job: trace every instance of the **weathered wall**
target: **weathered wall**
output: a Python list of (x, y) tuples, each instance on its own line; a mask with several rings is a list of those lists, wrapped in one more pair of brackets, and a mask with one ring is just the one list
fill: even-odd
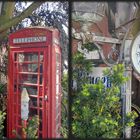
[[(106, 16), (104, 16), (102, 20), (103, 21), (100, 21), (96, 23), (92, 23), (90, 27), (89, 25), (88, 31), (95, 33), (97, 35), (104, 37), (111, 37), (110, 33), (108, 31), (108, 20)], [(108, 53), (110, 52), (111, 44), (105, 43), (103, 43), (102, 46), (105, 57), (107, 57)], [(72, 27), (74, 28), (76, 32), (81, 32), (81, 29), (82, 23), (81, 23), (78, 21), (75, 22), (74, 20), (72, 23)], [(72, 51), (74, 54), (77, 50), (77, 46), (78, 40), (72, 39)], [(103, 64), (102, 66), (107, 66)]]

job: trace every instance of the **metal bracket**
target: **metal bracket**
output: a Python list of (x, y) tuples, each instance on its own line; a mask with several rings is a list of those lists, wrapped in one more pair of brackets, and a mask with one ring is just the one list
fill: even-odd
[(121, 41), (119, 39), (107, 37), (97, 36), (96, 37), (95, 33), (87, 32), (86, 33), (80, 32), (78, 33), (74, 32), (72, 33), (73, 37), (74, 38), (79, 40), (83, 40), (83, 38), (84, 38), (89, 41), (94, 43), (95, 42), (112, 43), (110, 44), (121, 44)]
[[(108, 43), (113, 44), (113, 49), (115, 49), (112, 51), (117, 50), (114, 47), (115, 46), (117, 45), (115, 44), (121, 44), (121, 41), (119, 39), (107, 37), (97, 36), (96, 37), (95, 33), (88, 32), (84, 33), (82, 32), (76, 33), (74, 29), (72, 32), (73, 32), (73, 38), (74, 38), (80, 41), (78, 44), (78, 50), (83, 53), (86, 55), (84, 56), (88, 56), (87, 51), (88, 53), (87, 49), (81, 50), (81, 48), (79, 48), (79, 46), (86, 43), (87, 42), (94, 43), (98, 49), (98, 51), (101, 57), (105, 64), (109, 65), (107, 66), (112, 66), (118, 63), (119, 59), (118, 59), (114, 62), (111, 63), (109, 62), (108, 61), (105, 57), (103, 53), (103, 51), (102, 47), (98, 44), (99, 42), (102, 43)], [(113, 54), (108, 55), (110, 56)], [(118, 54), (118, 52), (115, 53)]]

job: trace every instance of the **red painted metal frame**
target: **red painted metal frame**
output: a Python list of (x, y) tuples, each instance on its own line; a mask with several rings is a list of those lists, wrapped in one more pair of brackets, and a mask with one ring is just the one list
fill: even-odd
[[(33, 73), (29, 72), (29, 73), (25, 72), (23, 73), (18, 71), (19, 69), (19, 62), (15, 63), (15, 57), (14, 55), (19, 53), (36, 52), (38, 53), (38, 59), (39, 61), (40, 53), (44, 53), (43, 68), (43, 72), (42, 77), (43, 75), (42, 87), (39, 82), (40, 76), (40, 62), (36, 63), (38, 64), (38, 72), (37, 76), (38, 78), (37, 87), (37, 91), (38, 91), (37, 95), (30, 95), (30, 97), (34, 97), (37, 98), (37, 113), (38, 115), (42, 109), (42, 132), (40, 137), (40, 133), (41, 130), (38, 131), (38, 137), (41, 138), (55, 138), (60, 136), (60, 132), (56, 133), (57, 125), (60, 129), (61, 123), (61, 85), (59, 88), (59, 103), (60, 105), (59, 110), (57, 115), (56, 112), (56, 53), (59, 54), (59, 55), (61, 59), (61, 50), (59, 45), (54, 42), (55, 40), (59, 40), (59, 33), (56, 29), (48, 28), (42, 28), (34, 27), (32, 28), (27, 28), (23, 29), (11, 34), (9, 37), (9, 43), (10, 49), (9, 53), (8, 78), (8, 91), (7, 112), (7, 137), (9, 138), (13, 138), (17, 137), (13, 134), (13, 130), (19, 131), (18, 123), (19, 123), (21, 117), (20, 112), (20, 93), (18, 88), (17, 87), (15, 94), (14, 91), (15, 77), (17, 78), (16, 81), (16, 87), (20, 86), (19, 85), (20, 75), (24, 74), (28, 75)], [(20, 43), (14, 44), (12, 39), (17, 38), (34, 37), (37, 36), (46, 36), (47, 40), (45, 42), (27, 43)], [(59, 78), (60, 86), (61, 84), (61, 60), (60, 63)], [(56, 124), (56, 118), (59, 114), (59, 117), (60, 115), (58, 124)], [(42, 103), (42, 108), (40, 106), (40, 100), (42, 100), (41, 105)], [(41, 95), (41, 90), (42, 92), (42, 98)], [(27, 84), (30, 85), (31, 87), (31, 84)]]

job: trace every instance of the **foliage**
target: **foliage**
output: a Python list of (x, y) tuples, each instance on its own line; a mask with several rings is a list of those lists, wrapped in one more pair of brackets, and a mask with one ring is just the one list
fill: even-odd
[(3, 1), (5, 2), (1, 2), (0, 5), (0, 11), (1, 9), (0, 18), (0, 30), (1, 34), (0, 38), (0, 42), (1, 44), (4, 40), (4, 43), (7, 39), (7, 37), (9, 33), (11, 27), (16, 25), (24, 19), (29, 15), (32, 14), (33, 11), (40, 6), (43, 2), (38, 2), (34, 1), (29, 7), (20, 14), (19, 14), (16, 16), (14, 16), (13, 11), (14, 13), (15, 3), (17, 2), (11, 2)]
[(66, 109), (64, 109), (65, 106), (63, 106), (64, 104), (62, 105), (63, 107), (62, 108), (62, 114), (61, 118), (62, 116), (62, 121), (60, 122), (62, 122), (60, 130), (61, 134), (63, 138), (67, 138), (68, 136), (68, 116), (65, 115), (64, 111), (66, 111)]
[[(20, 22), (19, 23), (15, 25), (15, 23), (12, 27), (8, 28), (11, 30), (7, 33), (6, 34), (6, 38), (5, 43), (8, 44), (8, 38), (9, 33), (12, 33), (20, 29), (27, 27), (33, 26), (52, 27), (57, 28), (60, 32), (60, 46), (62, 49), (62, 64), (64, 64), (64, 60), (67, 60), (68, 58), (68, 33), (67, 35), (68, 29), (68, 3), (67, 1), (61, 2), (57, 1), (59, 2), (45, 2), (35, 10)], [(22, 14), (24, 15), (24, 11), (30, 7), (26, 4), (29, 2), (17, 1), (15, 5), (15, 7), (13, 15), (15, 17), (17, 17)], [(4, 69), (3, 66), (2, 65), (2, 70)], [(32, 4), (36, 2), (31, 2)], [(3, 47), (3, 45), (0, 46)], [(7, 69), (6, 67), (5, 71)], [(1, 45), (1, 40), (0, 43)], [(4, 58), (3, 60), (5, 60)], [(7, 65), (6, 66), (7, 68)]]
[(132, 109), (131, 107), (133, 113), (134, 111), (137, 115), (138, 116), (135, 120), (135, 124), (132, 128), (132, 133), (131, 131), (132, 135), (132, 138), (140, 138), (140, 132), (139, 128), (140, 116), (140, 110), (139, 106), (138, 106), (134, 104), (131, 105)]
[[(41, 7), (41, 8), (36, 10), (32, 16), (30, 16), (29, 17), (31, 21), (33, 26), (35, 26), (39, 24), (38, 20), (42, 21), (46, 21), (44, 22), (45, 26), (52, 26), (58, 28), (58, 24), (57, 26), (56, 23), (61, 23), (61, 27), (64, 23), (65, 26), (67, 26), (68, 12), (68, 3), (66, 2), (54, 2), (50, 4), (47, 2), (48, 3), (44, 3)], [(54, 9), (53, 11), (50, 7), (53, 7)], [(34, 15), (39, 15), (37, 16), (33, 16)]]
[(91, 71), (92, 65), (92, 63), (86, 60), (85, 61), (84, 55), (80, 52), (78, 52), (73, 56), (72, 61), (72, 70), (73, 82), (75, 81), (77, 82), (76, 87), (77, 85), (76, 90), (77, 92), (81, 90), (82, 86), (86, 81), (87, 83), (88, 77), (87, 79), (86, 73)]
[(5, 118), (6, 114), (5, 112), (6, 112), (7, 98), (6, 89), (7, 91), (7, 84), (0, 84), (0, 137), (1, 139), (4, 135), (4, 125), (6, 117)]
[(6, 109), (7, 95), (6, 97), (7, 84), (0, 84), (0, 109), (1, 111), (5, 111)]
[(63, 137), (66, 138), (68, 137), (68, 74), (63, 74), (62, 81), (62, 96), (63, 94), (62, 99), (62, 114), (61, 112), (62, 117), (61, 115), (62, 119), (60, 120), (62, 120), (61, 129), (62, 130), (60, 130)]
[[(66, 2), (45, 2), (30, 15), (25, 19), (20, 24), (22, 28), (25, 26), (52, 26), (58, 28), (59, 25), (56, 25), (56, 22), (60, 24), (62, 29), (62, 25), (63, 25), (67, 26), (68, 22), (68, 2), (64, 1)], [(27, 7), (27, 2), (17, 2), (15, 6), (14, 16), (16, 16), (20, 14), (27, 8), (24, 7)], [(17, 30), (16, 26), (14, 29)]]
[[(82, 84), (82, 89), (76, 93), (72, 103), (72, 130), (73, 134), (75, 137), (88, 138), (92, 137), (97, 138), (121, 138), (121, 137), (123, 130), (122, 122), (121, 109), (121, 95), (120, 91), (121, 85), (125, 83), (128, 79), (128, 78), (124, 76), (124, 66), (121, 64), (117, 64), (119, 65), (115, 65), (112, 69), (107, 69), (104, 73), (104, 75), (109, 77), (111, 82), (111, 86), (110, 88), (106, 88), (102, 81), (100, 81), (96, 84), (87, 84), (87, 81), (83, 83)], [(133, 126), (134, 124), (134, 120), (136, 117), (136, 113), (130, 113), (126, 115), (125, 126)], [(77, 82), (79, 82), (78, 80), (77, 78)]]
[(36, 114), (36, 116), (33, 116), (32, 119), (31, 118), (28, 122), (28, 124), (27, 128), (23, 128), (25, 131), (27, 135), (27, 138), (37, 138), (37, 133), (39, 125), (39, 118)]
[[(11, 12), (7, 11), (10, 9), (1, 8), (0, 10), (2, 10), (1, 14), (7, 14), (6, 17), (7, 20), (6, 21), (1, 19), (1, 21), (3, 22), (2, 25), (2, 26), (6, 25), (10, 21), (16, 18), (20, 17), (20, 21), (19, 22), (15, 24), (13, 21), (13, 25), (9, 26), (4, 30), (1, 29), (1, 26), (0, 28), (3, 32), (2, 33), (0, 37), (0, 47), (2, 48), (6, 46), (2, 44), (8, 44), (8, 35), (22, 28), (28, 27), (31, 26), (42, 26), (46, 27), (46, 26), (50, 27), (54, 27), (58, 29), (60, 32), (60, 41), (61, 45), (59, 45), (63, 48), (62, 50), (62, 54), (64, 59), (62, 59), (62, 63), (63, 63), (65, 58), (67, 61), (68, 55), (68, 36), (66, 32), (64, 31), (68, 30), (68, 3), (67, 1), (61, 2), (31, 2), (30, 1), (31, 5), (29, 5), (29, 2), (23, 1), (18, 1), (16, 2), (11, 2), (12, 6), (15, 3), (14, 9), (13, 10), (11, 5), (11, 8), (10, 6)], [(35, 3), (38, 3), (38, 8), (35, 10), (31, 9), (31, 7), (29, 7)], [(6, 63), (6, 65), (2, 65), (0, 68), (0, 71), (4, 71), (7, 70), (7, 62)], [(24, 13), (27, 9), (30, 9), (29, 12), (30, 10), (29, 14), (26, 14), (26, 17)], [(6, 2), (2, 2), (3, 5), (9, 5), (10, 3)], [(7, 58), (2, 57), (3, 61), (6, 61), (7, 61)], [(1, 17), (2, 19), (3, 15), (1, 15)], [(64, 26), (65, 28), (67, 30), (64, 30)], [(31, 11), (33, 11), (32, 13), (31, 15)], [(7, 6), (8, 8), (10, 7), (8, 6)], [(6, 51), (5, 55), (7, 53)], [(41, 7), (40, 5), (41, 3)]]
[(126, 126), (130, 126), (131, 127), (135, 125), (134, 121), (138, 116), (139, 115), (135, 112), (134, 111), (130, 112), (126, 114), (125, 123)]
[(0, 138), (3, 138), (3, 131), (4, 127), (3, 123), (5, 119), (6, 113), (2, 111), (0, 111)]
[[(0, 67), (0, 72), (4, 74), (5, 76), (7, 74), (7, 70), (8, 60), (7, 52), (4, 53), (4, 54), (0, 56), (1, 60)], [(2, 53), (2, 50), (1, 51)]]
[(93, 44), (95, 43), (90, 43), (88, 42), (82, 45), (82, 49), (86, 48), (88, 51), (92, 51), (97, 50), (97, 47)]
[[(28, 123), (26, 129), (22, 123), (22, 131), (26, 136), (28, 138), (38, 138), (37, 133), (39, 126), (39, 119), (38, 115), (36, 115), (34, 116), (28, 120)], [(18, 139), (19, 138), (23, 138), (15, 131), (17, 130), (13, 130), (13, 133), (15, 133)]]
[(128, 81), (129, 77), (125, 77), (124, 74), (125, 69), (123, 64), (117, 64), (119, 65), (115, 65), (110, 71), (110, 69), (106, 69), (104, 72), (104, 75), (108, 76), (110, 78), (112, 85), (112, 87), (117, 86), (119, 87), (123, 84)]
[(65, 91), (64, 94), (66, 97), (67, 95), (65, 95), (66, 90), (67, 92), (68, 90), (68, 74), (66, 73), (65, 72), (62, 76), (62, 87), (64, 91)]

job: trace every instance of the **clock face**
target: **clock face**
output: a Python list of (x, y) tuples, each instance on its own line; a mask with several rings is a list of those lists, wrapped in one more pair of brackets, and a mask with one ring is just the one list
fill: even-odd
[(132, 44), (131, 48), (132, 46), (131, 51), (131, 60), (135, 71), (139, 74), (140, 74), (140, 35), (139, 33), (133, 41)]

